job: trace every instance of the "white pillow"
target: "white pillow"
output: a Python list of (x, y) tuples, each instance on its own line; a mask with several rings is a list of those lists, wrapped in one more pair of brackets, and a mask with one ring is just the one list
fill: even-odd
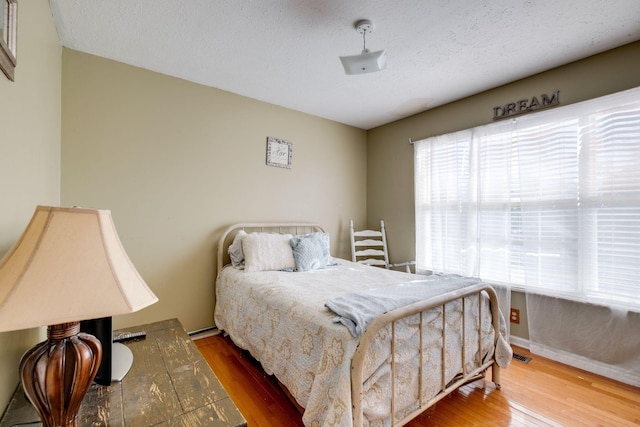
[(245, 261), (245, 272), (276, 270), (295, 269), (295, 261), (293, 255), (293, 251), (289, 242), (293, 236), (289, 234), (261, 233), (251, 233), (242, 237), (242, 249), (244, 253)]

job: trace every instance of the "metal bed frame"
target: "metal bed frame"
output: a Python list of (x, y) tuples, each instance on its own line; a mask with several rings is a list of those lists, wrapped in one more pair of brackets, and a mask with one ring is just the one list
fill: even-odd
[[(391, 328), (391, 408), (390, 421), (392, 426), (402, 426), (464, 384), (483, 378), (487, 368), (492, 367), (492, 380), (498, 389), (500, 389), (500, 369), (494, 357), (485, 361), (477, 360), (477, 367), (467, 373), (464, 346), (466, 335), (463, 316), (461, 360), (463, 372), (447, 384), (445, 359), (446, 331), (445, 312), (447, 303), (457, 300), (461, 300), (464, 313), (465, 298), (478, 293), (479, 315), (482, 319), (482, 299), (480, 294), (484, 292), (488, 295), (491, 308), (498, 308), (498, 301), (494, 289), (485, 283), (475, 285), (441, 295), (387, 312), (372, 321), (361, 336), (351, 363), (351, 395), (353, 414), (353, 426), (362, 426), (364, 417), (362, 400), (364, 395), (363, 386), (363, 367), (366, 355), (380, 330), (388, 326)], [(422, 396), (422, 383), (419, 387), (420, 393), (416, 402), (417, 408), (397, 422), (394, 415), (396, 390), (395, 389), (395, 325), (399, 320), (416, 315), (420, 316), (418, 356), (420, 360), (419, 377), (421, 381), (423, 364), (422, 327), (422, 313), (437, 307), (442, 307), (442, 362), (440, 391), (434, 396)], [(216, 274), (218, 274), (227, 263), (228, 257), (226, 250), (238, 230), (249, 232), (266, 232), (300, 234), (319, 231), (324, 232), (323, 227), (315, 223), (295, 222), (251, 223), (233, 224), (224, 230), (218, 242)], [(494, 347), (498, 339), (500, 324), (499, 310), (492, 310), (492, 323), (494, 331)], [(480, 349), (482, 340), (482, 322), (479, 322), (480, 326), (478, 337)], [(483, 357), (479, 350), (478, 358)]]

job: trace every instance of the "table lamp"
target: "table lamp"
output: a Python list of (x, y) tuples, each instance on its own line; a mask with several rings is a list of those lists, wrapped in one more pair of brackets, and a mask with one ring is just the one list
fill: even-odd
[(24, 233), (0, 262), (0, 332), (30, 328), (47, 325), (47, 340), (27, 351), (20, 362), (20, 376), (25, 393), (38, 412), (45, 427), (62, 426), (77, 426), (77, 417), (83, 398), (89, 389), (99, 367), (101, 358), (101, 343), (94, 336), (81, 332), (79, 321), (134, 312), (159, 301), (134, 267), (121, 244), (108, 210), (38, 206)]

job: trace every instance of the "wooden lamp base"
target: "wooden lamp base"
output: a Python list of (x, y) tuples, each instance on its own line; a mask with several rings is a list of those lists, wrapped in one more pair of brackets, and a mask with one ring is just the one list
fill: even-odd
[(21, 379), (25, 393), (40, 415), (44, 427), (77, 426), (77, 416), (83, 399), (90, 387), (99, 367), (102, 354), (101, 342), (92, 335), (80, 332), (80, 321), (48, 326), (47, 333), (48, 340), (38, 344), (23, 355), (20, 365)]

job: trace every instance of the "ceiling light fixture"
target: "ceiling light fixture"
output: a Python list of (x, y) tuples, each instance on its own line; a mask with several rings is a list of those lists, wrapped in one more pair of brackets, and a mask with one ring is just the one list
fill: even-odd
[(340, 59), (347, 75), (351, 75), (362, 74), (380, 71), (386, 68), (386, 50), (382, 50), (374, 52), (370, 52), (366, 47), (366, 35), (371, 33), (373, 29), (373, 23), (369, 20), (361, 20), (355, 23), (355, 28), (358, 33), (362, 34), (363, 38), (363, 49), (361, 54), (349, 56), (340, 56)]

